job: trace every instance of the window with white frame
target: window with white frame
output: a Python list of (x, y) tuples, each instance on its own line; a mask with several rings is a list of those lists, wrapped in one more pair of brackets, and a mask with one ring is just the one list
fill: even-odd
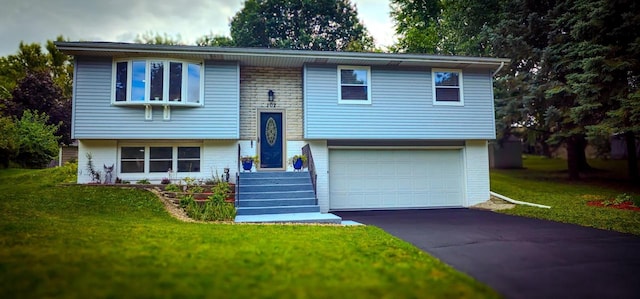
[(177, 158), (178, 156), (177, 167), (178, 172), (194, 172), (195, 168), (199, 173), (200, 167), (200, 147), (178, 147)]
[(449, 105), (461, 105), (464, 103), (463, 92), (463, 84), (462, 71), (454, 69), (432, 69), (433, 86), (434, 104)]
[(203, 68), (201, 62), (158, 59), (131, 59), (127, 60), (116, 60), (114, 64), (113, 89), (113, 104), (129, 104), (140, 103), (144, 104), (161, 103), (172, 105), (198, 105), (202, 103)]
[(370, 74), (370, 68), (362, 66), (338, 66), (339, 98), (339, 103), (352, 104), (371, 104)]
[(121, 173), (165, 173), (170, 170), (174, 172), (200, 172), (201, 150), (201, 146), (122, 146), (120, 149), (120, 167)]
[(145, 148), (136, 146), (137, 147), (121, 147), (121, 162), (120, 169), (122, 173), (145, 173)]

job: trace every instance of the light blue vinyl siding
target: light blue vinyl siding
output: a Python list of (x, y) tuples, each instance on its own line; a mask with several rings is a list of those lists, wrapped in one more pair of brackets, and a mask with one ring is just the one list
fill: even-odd
[(112, 58), (76, 57), (76, 75), (74, 83), (74, 119), (73, 126), (74, 138), (84, 139), (239, 139), (239, 68), (237, 63), (222, 63), (210, 61), (205, 61), (204, 86), (204, 107), (180, 107), (172, 106), (170, 120), (163, 120), (163, 106), (153, 106), (153, 120), (145, 120), (145, 106), (117, 106), (111, 104), (112, 82)]
[(489, 70), (469, 71), (463, 70), (464, 106), (451, 106), (433, 105), (431, 69), (400, 69), (371, 67), (371, 94), (372, 100), (370, 105), (358, 105), (338, 104), (337, 66), (307, 65), (305, 69), (304, 83), (305, 101), (305, 138), (314, 139), (436, 139), (440, 140), (491, 139), (495, 138), (495, 132), (492, 90), (492, 78)]

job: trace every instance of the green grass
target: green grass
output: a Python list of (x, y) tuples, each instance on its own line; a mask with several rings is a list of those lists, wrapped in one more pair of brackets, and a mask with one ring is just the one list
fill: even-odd
[(172, 297), (189, 298), (205, 297), (212, 298), (494, 298), (500, 297), (489, 288), (460, 273), (411, 245), (396, 238), (375, 227), (200, 224), (180, 222), (169, 216), (159, 200), (149, 192), (133, 189), (102, 188), (87, 186), (57, 186), (57, 182), (73, 179), (70, 171), (59, 170), (0, 170), (0, 298), (164, 298)]
[(596, 200), (611, 199), (622, 193), (626, 193), (636, 197), (640, 195), (640, 186), (634, 185), (626, 180), (626, 161), (606, 160), (589, 160), (589, 164), (597, 169), (584, 175), (581, 181), (569, 181), (566, 169), (566, 161), (559, 159), (550, 159), (534, 156), (528, 156), (523, 160), (525, 169), (505, 170), (491, 170), (491, 190), (514, 199), (553, 206), (550, 210), (518, 205), (515, 209), (503, 211), (503, 213), (551, 220), (640, 235), (640, 212), (599, 207), (587, 206), (587, 202)]

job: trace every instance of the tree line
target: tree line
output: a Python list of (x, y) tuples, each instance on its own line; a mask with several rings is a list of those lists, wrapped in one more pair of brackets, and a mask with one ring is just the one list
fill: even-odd
[(627, 145), (629, 177), (635, 181), (639, 180), (636, 142), (640, 129), (640, 2), (629, 0), (391, 0), (392, 12), (399, 38), (392, 50), (397, 51), (454, 55), (490, 56), (511, 58), (511, 63), (497, 76), (495, 90), (496, 123), (499, 139), (513, 135), (521, 137), (531, 144), (540, 146), (542, 153), (549, 155), (550, 146), (566, 145), (569, 176), (577, 180), (582, 172), (590, 169), (585, 156), (587, 142), (598, 147), (603, 152), (608, 152), (609, 138), (614, 135), (623, 136)]
[[(640, 133), (640, 92), (638, 86), (640, 79), (640, 4), (630, 0), (390, 0), (391, 14), (397, 36), (396, 43), (384, 51), (510, 58), (511, 62), (496, 76), (495, 93), (496, 122), (499, 139), (517, 136), (538, 147), (541, 153), (549, 155), (551, 147), (564, 144), (567, 148), (570, 178), (579, 178), (581, 172), (590, 170), (584, 152), (588, 142), (606, 153), (611, 135), (623, 136), (627, 145), (629, 173), (632, 179), (639, 180), (635, 143)], [(247, 0), (230, 21), (230, 36), (207, 34), (195, 41), (198, 46), (252, 47), (341, 51), (382, 51), (375, 47), (373, 39), (358, 17), (357, 8), (348, 0), (329, 1), (325, 0)], [(43, 112), (49, 116), (47, 124), (57, 126), (56, 134), (62, 142), (68, 142), (72, 69), (69, 58), (58, 52), (49, 41), (46, 46), (48, 53), (42, 53), (38, 44), (21, 44), (17, 54), (0, 58), (0, 105), (2, 116), (17, 119), (27, 110)], [(136, 36), (136, 42), (152, 44), (183, 44), (180, 38), (151, 32)], [(0, 149), (7, 150), (3, 142)]]

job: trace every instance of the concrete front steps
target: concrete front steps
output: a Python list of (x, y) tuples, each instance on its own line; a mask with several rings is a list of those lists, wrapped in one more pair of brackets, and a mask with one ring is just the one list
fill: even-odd
[(286, 222), (319, 223), (341, 223), (341, 218), (332, 214), (320, 213), (320, 209), (316, 202), (315, 195), (309, 173), (305, 172), (254, 172), (254, 173), (240, 173), (240, 183), (236, 195), (238, 199), (236, 222)]

